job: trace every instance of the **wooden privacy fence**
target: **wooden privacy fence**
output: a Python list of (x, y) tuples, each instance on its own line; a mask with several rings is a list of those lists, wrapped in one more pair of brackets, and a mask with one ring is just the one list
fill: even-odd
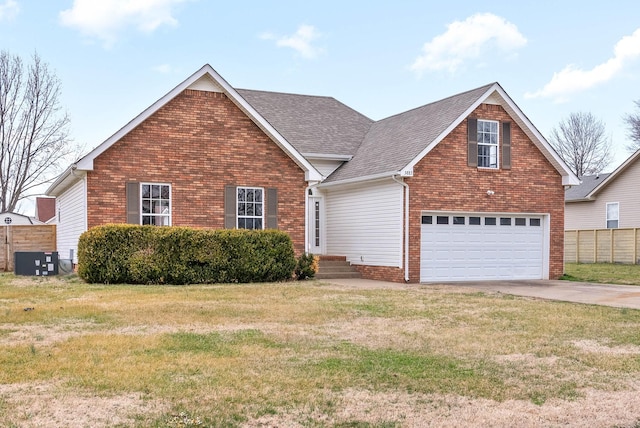
[(47, 252), (56, 251), (56, 225), (12, 225), (10, 226), (0, 226), (0, 257), (0, 271), (14, 271), (14, 253), (21, 251), (42, 251)]
[(565, 262), (572, 263), (609, 263), (640, 264), (640, 229), (636, 228), (624, 229), (569, 230), (565, 231)]

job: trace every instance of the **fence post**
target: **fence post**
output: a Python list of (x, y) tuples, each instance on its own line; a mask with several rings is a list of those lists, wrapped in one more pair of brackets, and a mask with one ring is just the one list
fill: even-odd
[(633, 250), (633, 264), (638, 264), (638, 234), (637, 236), (638, 229), (634, 227), (634, 231)]

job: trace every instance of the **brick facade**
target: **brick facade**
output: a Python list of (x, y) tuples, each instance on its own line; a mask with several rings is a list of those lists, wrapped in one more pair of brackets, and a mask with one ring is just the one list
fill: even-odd
[[(488, 170), (467, 166), (467, 121), (465, 120), (458, 126), (414, 167), (414, 176), (405, 179), (410, 189), (409, 283), (420, 282), (420, 258), (421, 216), (423, 211), (495, 212), (506, 213), (550, 213), (550, 244), (549, 277), (554, 280), (563, 274), (564, 228), (564, 190), (561, 176), (501, 106), (482, 103), (470, 116), (480, 119), (511, 122), (511, 169)], [(356, 266), (364, 278), (379, 279), (404, 283), (404, 268), (368, 266)], [(486, 192), (490, 189), (496, 193), (489, 197)]]
[(303, 253), (305, 245), (305, 194), (306, 184), (304, 171), (249, 119), (234, 103), (221, 93), (192, 90), (185, 90), (95, 159), (94, 170), (88, 172), (87, 185), (88, 227), (110, 223), (126, 223), (126, 182), (171, 183), (172, 225), (208, 228), (224, 228), (224, 191), (226, 185), (271, 188), (278, 188), (278, 228), (288, 233), (292, 238), (297, 254)]
[[(467, 166), (467, 124), (466, 119), (414, 167), (414, 176), (406, 180), (410, 188), (410, 282), (420, 281), (420, 251), (421, 213), (426, 210), (445, 211), (524, 213), (549, 213), (551, 224), (549, 272), (550, 278), (557, 278), (563, 274), (564, 206), (564, 190), (561, 176), (501, 106), (482, 103), (470, 116), (481, 119), (511, 122), (511, 169), (490, 170)], [(490, 189), (496, 193), (489, 197), (486, 192)]]

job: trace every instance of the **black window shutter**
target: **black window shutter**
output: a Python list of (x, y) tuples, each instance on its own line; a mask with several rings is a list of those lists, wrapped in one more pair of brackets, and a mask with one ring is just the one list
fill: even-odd
[(140, 224), (140, 184), (137, 182), (126, 182), (126, 198), (127, 220), (126, 220), (128, 224)]
[(502, 169), (511, 169), (511, 122), (503, 122), (502, 125)]
[(224, 225), (225, 228), (230, 229), (236, 228), (237, 199), (236, 192), (236, 186), (225, 186), (224, 207), (225, 216)]
[(278, 202), (277, 193), (277, 189), (273, 188), (269, 188), (267, 191), (267, 201), (266, 199), (267, 207), (267, 213), (266, 228), (271, 229), (278, 229), (278, 217), (277, 212)]
[(477, 118), (468, 118), (467, 122), (468, 128), (468, 166), (477, 167), (478, 163), (477, 130)]

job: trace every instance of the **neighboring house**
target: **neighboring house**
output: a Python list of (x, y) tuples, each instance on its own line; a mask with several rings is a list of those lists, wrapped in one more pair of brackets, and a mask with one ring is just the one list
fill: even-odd
[(36, 197), (35, 212), (35, 218), (39, 220), (40, 222), (45, 223), (51, 222), (55, 216), (55, 198), (45, 197)]
[(564, 186), (579, 184), (575, 176), (497, 82), (375, 122), (330, 97), (310, 96), (235, 89), (207, 64), (70, 167), (46, 191), (57, 198), (58, 250), (63, 253), (76, 248), (79, 234), (91, 227), (108, 223), (127, 223), (222, 228), (277, 228), (290, 234), (297, 254), (308, 252), (321, 255), (344, 256), (367, 278), (419, 282), (483, 279), (556, 278), (563, 273)]
[(32, 217), (26, 216), (21, 214), (10, 212), (4, 212), (0, 214), (0, 226), (17, 225), (39, 225), (43, 223)]
[(582, 184), (568, 189), (565, 194), (565, 230), (601, 229), (610, 228), (640, 228), (640, 199), (639, 195), (640, 183), (640, 149), (632, 155), (612, 173), (582, 177)]

